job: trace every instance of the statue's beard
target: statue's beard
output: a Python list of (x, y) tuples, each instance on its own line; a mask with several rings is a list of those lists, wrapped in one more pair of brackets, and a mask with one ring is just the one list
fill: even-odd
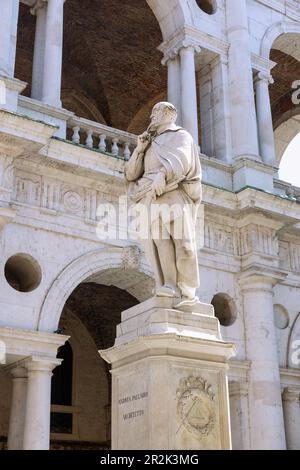
[(157, 132), (159, 125), (160, 124), (150, 123), (149, 128), (148, 126), (147, 132), (151, 135), (155, 135)]

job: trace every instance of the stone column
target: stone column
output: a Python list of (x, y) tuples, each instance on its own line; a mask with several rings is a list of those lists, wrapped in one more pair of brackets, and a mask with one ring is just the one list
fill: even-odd
[(183, 45), (180, 50), (181, 66), (181, 98), (182, 120), (183, 127), (189, 131), (198, 145), (199, 141), (198, 128), (198, 119), (197, 100), (196, 83), (195, 60), (195, 52), (200, 52), (200, 48), (194, 45)]
[(285, 426), (287, 445), (288, 450), (300, 450), (300, 389), (298, 388), (289, 387), (284, 390), (283, 395), (283, 404), (284, 412)]
[(269, 91), (269, 84), (275, 83), (272, 77), (260, 72), (257, 75), (255, 81), (256, 101), (258, 132), (260, 152), (262, 159), (266, 164), (275, 165), (275, 145), (270, 98)]
[(247, 450), (250, 448), (249, 425), (248, 398), (248, 392), (249, 387), (247, 382), (239, 382), (235, 381), (229, 383), (230, 411), (231, 429), (233, 450)]
[(229, 87), (231, 111), (233, 151), (233, 157), (247, 156), (254, 157), (259, 156), (255, 106), (251, 57), (250, 41), (248, 27), (248, 18), (246, 0), (231, 0), (226, 2), (226, 8), (228, 39), (230, 46), (228, 55)]
[(18, 366), (10, 370), (10, 372), (13, 378), (12, 398), (11, 405), (9, 426), (8, 441), (8, 450), (22, 450), (23, 448), (24, 429), (25, 421), (26, 398), (27, 386), (27, 371), (25, 367)]
[(46, 28), (47, 8), (47, 0), (37, 0), (34, 6), (31, 10), (31, 14), (36, 15), (36, 26), (34, 48), (33, 66), (32, 75), (32, 82), (31, 97), (38, 100), (42, 100), (43, 87), (44, 75), (44, 65), (45, 43)]
[(14, 73), (15, 61), (16, 47), (17, 29), (19, 6), (19, 0), (2, 0), (1, 3), (0, 28), (0, 75), (8, 76), (9, 77), (13, 77)]
[(49, 450), (50, 428), (51, 387), (51, 382), (52, 372), (55, 367), (61, 364), (61, 360), (48, 358), (33, 358), (24, 364), (27, 368), (28, 378), (27, 393), (24, 438), (24, 450)]
[(44, 60), (43, 86), (42, 89), (42, 101), (47, 104), (58, 107), (61, 107), (61, 90), (62, 68), (63, 38), (63, 14), (64, 0), (48, 0), (46, 19), (45, 49)]
[(256, 450), (266, 449), (271, 450), (286, 449), (281, 393), (280, 377), (273, 309), (273, 287), (277, 282), (273, 277), (254, 272), (240, 277), (240, 283), (243, 300), (246, 343), (246, 359), (251, 361), (251, 368), (249, 374), (249, 409), (251, 449)]
[(228, 76), (228, 60), (220, 56), (214, 60), (211, 65), (212, 88), (213, 106), (213, 126), (214, 142), (215, 156), (221, 160), (229, 162), (232, 157), (232, 146), (231, 123)]
[(168, 70), (168, 101), (176, 107), (178, 111), (178, 117), (177, 121), (178, 125), (181, 125), (181, 78), (180, 63), (180, 59), (178, 55), (174, 53), (174, 54), (169, 57), (162, 62), (167, 64)]
[(201, 151), (210, 157), (216, 157), (215, 150), (214, 128), (213, 109), (213, 102), (212, 85), (211, 70), (209, 66), (205, 66), (207, 67), (202, 68), (199, 74), (199, 92), (198, 94), (200, 102), (200, 106), (201, 138)]

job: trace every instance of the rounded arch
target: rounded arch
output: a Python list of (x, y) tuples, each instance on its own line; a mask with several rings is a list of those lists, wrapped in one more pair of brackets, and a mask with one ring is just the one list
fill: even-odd
[(292, 109), (283, 114), (278, 122), (276, 127), (274, 131), (275, 142), (276, 156), (276, 161), (278, 165), (279, 165), (285, 152), (287, 148), (291, 142), (300, 132), (300, 111), (299, 107)]
[(125, 248), (104, 248), (84, 254), (70, 263), (57, 277), (50, 288), (44, 300), (40, 313), (37, 329), (39, 331), (52, 332), (57, 330), (61, 314), (67, 300), (76, 287), (83, 282), (97, 282), (106, 285), (113, 285), (122, 289), (126, 290), (140, 301), (146, 300), (151, 294), (153, 283), (153, 276), (149, 266), (141, 256), (139, 249), (134, 246)]
[(152, 110), (153, 106), (157, 103), (161, 101), (166, 101), (166, 93), (162, 92), (154, 97), (138, 110), (137, 112), (130, 122), (126, 132), (139, 134), (143, 132), (143, 130), (147, 128)]
[(291, 368), (299, 368), (300, 366), (299, 362), (300, 352), (299, 353), (300, 347), (299, 343), (300, 331), (300, 312), (298, 312), (291, 326), (288, 339), (287, 348), (286, 363), (286, 367)]
[(271, 50), (273, 45), (277, 38), (286, 33), (291, 33), (300, 34), (300, 23), (283, 21), (275, 24), (269, 27), (264, 36), (262, 40), (261, 47), (261, 56), (265, 57), (265, 58), (269, 59)]
[(160, 0), (146, 0), (149, 6), (153, 12), (160, 26), (160, 27), (164, 41), (168, 39), (175, 31), (185, 24), (192, 24), (191, 12), (187, 0), (169, 0), (168, 2)]

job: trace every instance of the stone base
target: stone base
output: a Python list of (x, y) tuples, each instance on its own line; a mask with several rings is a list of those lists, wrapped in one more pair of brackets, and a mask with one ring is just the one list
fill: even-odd
[(172, 308), (172, 299), (154, 298), (122, 313), (122, 323), (118, 326), (115, 346), (108, 350), (100, 352), (101, 356), (112, 365), (112, 448), (118, 450), (159, 450), (213, 450), (230, 449), (231, 445), (227, 378), (228, 360), (234, 355), (234, 345), (222, 342), (218, 320), (214, 316), (213, 306), (199, 303), (193, 312), (181, 312)]
[(62, 108), (54, 107), (31, 98), (20, 96), (18, 103), (18, 112), (21, 114), (32, 117), (33, 119), (42, 121), (46, 123), (58, 127), (54, 135), (59, 138), (66, 139), (67, 127), (67, 121), (74, 116), (74, 113), (66, 110)]
[(267, 165), (262, 162), (257, 158), (249, 156), (242, 156), (235, 159), (235, 162), (233, 168), (233, 187), (234, 191), (239, 191), (247, 187), (251, 187), (259, 189), (266, 191), (273, 192), (274, 186), (273, 179), (279, 169), (268, 165)]
[(5, 77), (0, 75), (0, 108), (13, 112), (17, 112), (18, 104), (18, 100), (19, 96), (26, 87), (27, 83), (14, 78)]

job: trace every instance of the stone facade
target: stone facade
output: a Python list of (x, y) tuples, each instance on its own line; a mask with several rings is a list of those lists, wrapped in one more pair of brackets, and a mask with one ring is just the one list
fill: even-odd
[[(229, 383), (232, 438), (234, 449), (300, 449), (300, 318), (298, 305), (300, 292), (300, 223), (299, 189), (278, 179), (278, 167), (285, 148), (300, 129), (299, 108), (295, 82), (299, 80), (300, 4), (298, 0), (217, 0), (204, 2), (193, 0), (125, 0), (86, 1), (86, 10), (78, 0), (3, 0), (0, 30), (0, 363), (0, 447), (28, 449), (45, 449), (49, 447), (51, 374), (57, 375), (61, 359), (55, 357), (68, 338), (73, 351), (72, 404), (52, 405), (51, 415), (60, 414), (62, 432), (51, 435), (53, 448), (110, 448), (110, 373), (96, 350), (112, 346), (113, 332), (121, 318), (121, 312), (152, 296), (153, 275), (137, 242), (125, 238), (101, 240), (96, 233), (101, 216), (97, 207), (109, 204), (117, 209), (120, 196), (124, 196), (123, 168), (136, 143), (136, 134), (144, 128), (154, 103), (167, 98), (178, 107), (180, 124), (187, 128), (199, 143), (204, 185), (203, 206), (199, 216), (205, 227), (199, 234), (200, 300), (215, 305), (216, 314), (221, 321), (223, 339), (237, 345), (237, 356), (230, 362)], [(116, 225), (123, 230), (123, 221), (119, 220)]]

